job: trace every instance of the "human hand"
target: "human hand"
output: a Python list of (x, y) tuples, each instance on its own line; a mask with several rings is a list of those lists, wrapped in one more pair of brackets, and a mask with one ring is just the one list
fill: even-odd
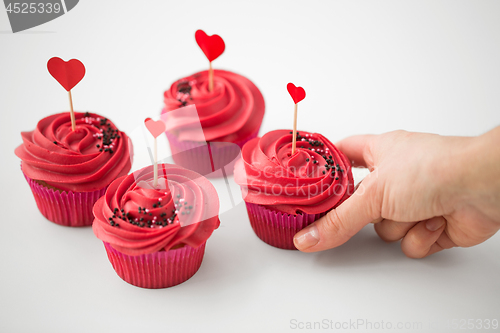
[(410, 258), (422, 258), (439, 251), (457, 246), (467, 247), (483, 243), (500, 229), (500, 126), (479, 137), (447, 137), (437, 135), (397, 131), (379, 135), (367, 135), (350, 137), (336, 144), (356, 166), (368, 167), (371, 172), (360, 184), (355, 193), (338, 207), (314, 223), (297, 233), (294, 238), (295, 247), (304, 252), (314, 252), (336, 247), (344, 243), (370, 222), (375, 223), (375, 230), (382, 239), (388, 242), (401, 240), (401, 246), (404, 253)]

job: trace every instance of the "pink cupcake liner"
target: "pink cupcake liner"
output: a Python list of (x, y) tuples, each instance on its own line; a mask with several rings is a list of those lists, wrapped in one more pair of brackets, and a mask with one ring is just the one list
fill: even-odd
[(278, 248), (292, 250), (298, 250), (293, 243), (293, 238), (296, 233), (312, 223), (326, 214), (326, 212), (315, 214), (305, 214), (305, 213), (294, 215), (273, 210), (271, 210), (262, 205), (255, 204), (246, 202), (247, 211), (251, 225), (255, 233), (261, 240), (270, 245)]
[(107, 187), (93, 192), (73, 192), (59, 191), (51, 189), (40, 184), (23, 173), (31, 189), (39, 210), (43, 215), (46, 218), (50, 221), (63, 226), (78, 227), (91, 226), (94, 219), (92, 210), (96, 201), (105, 194)]
[(134, 256), (126, 255), (113, 248), (109, 243), (104, 242), (108, 258), (116, 272), (124, 281), (135, 286), (143, 288), (154, 289), (171, 287), (182, 283), (192, 277), (198, 270), (201, 265), (204, 254), (206, 242), (196, 248), (185, 245), (184, 247), (172, 250), (155, 252), (156, 253)]
[(179, 141), (176, 135), (166, 132), (171, 150), (173, 159), (176, 164), (188, 169), (195, 171), (209, 178), (223, 177), (222, 167), (226, 175), (233, 175), (234, 164), (244, 144), (254, 138), (258, 135), (259, 129), (254, 133), (241, 141), (232, 143), (220, 142), (209, 142), (209, 143), (190, 141)]

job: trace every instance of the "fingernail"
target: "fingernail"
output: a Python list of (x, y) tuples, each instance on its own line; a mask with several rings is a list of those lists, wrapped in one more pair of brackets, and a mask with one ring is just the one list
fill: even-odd
[(444, 225), (445, 221), (441, 218), (434, 218), (429, 220), (428, 220), (425, 225), (428, 230), (433, 232), (439, 229)]
[(294, 243), (296, 247), (300, 250), (305, 250), (315, 245), (319, 242), (319, 235), (317, 227), (314, 225), (311, 226), (299, 232), (294, 238)]

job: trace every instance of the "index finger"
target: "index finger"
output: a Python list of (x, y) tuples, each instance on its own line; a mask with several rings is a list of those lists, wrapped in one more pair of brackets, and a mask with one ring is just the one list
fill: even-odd
[(377, 135), (356, 135), (344, 139), (336, 143), (335, 146), (346, 155), (348, 159), (352, 162), (354, 167), (369, 167), (373, 165), (372, 160), (371, 153), (369, 149), (369, 144)]

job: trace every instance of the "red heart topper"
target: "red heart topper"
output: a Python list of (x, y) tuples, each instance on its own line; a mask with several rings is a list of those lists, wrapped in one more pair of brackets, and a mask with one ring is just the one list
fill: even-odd
[(153, 136), (155, 139), (163, 133), (165, 132), (166, 128), (165, 124), (162, 120), (154, 121), (154, 120), (150, 118), (146, 118), (145, 121), (145, 125), (149, 131)]
[(306, 95), (305, 90), (301, 87), (297, 87), (292, 83), (288, 83), (287, 85), (287, 89), (293, 100), (295, 104), (299, 103), (301, 101), (305, 98)]
[(220, 36), (215, 34), (209, 37), (203, 30), (197, 30), (195, 34), (195, 38), (197, 43), (210, 62), (214, 60), (220, 56), (224, 52), (225, 48), (225, 44), (223, 40)]
[(77, 84), (82, 80), (85, 74), (85, 68), (82, 62), (76, 59), (72, 59), (67, 62), (57, 57), (52, 57), (47, 63), (47, 67), (50, 74), (68, 91), (69, 91)]

